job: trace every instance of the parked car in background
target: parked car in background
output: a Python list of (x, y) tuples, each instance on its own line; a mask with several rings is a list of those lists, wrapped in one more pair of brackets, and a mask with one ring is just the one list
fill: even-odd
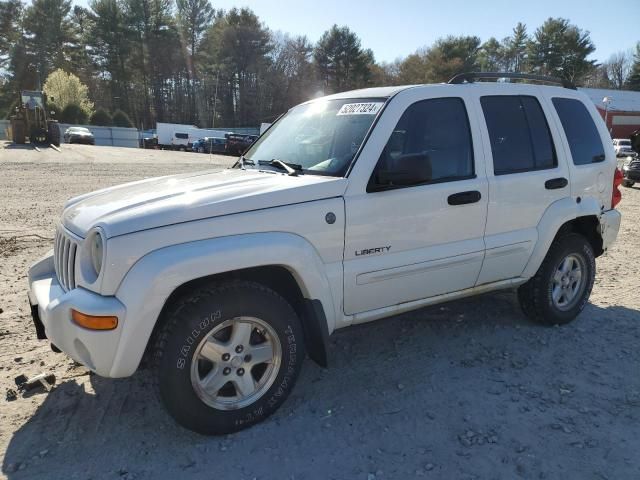
[(92, 132), (88, 129), (84, 127), (70, 127), (65, 130), (64, 135), (64, 143), (80, 143), (84, 144), (95, 145), (95, 138)]
[(152, 149), (157, 148), (158, 144), (157, 133), (155, 129), (149, 129), (145, 130), (139, 131), (139, 147), (141, 148)]
[(229, 134), (228, 134), (226, 137), (226, 153), (233, 155), (240, 155), (244, 153), (257, 139), (258, 135)]
[(613, 139), (613, 143), (615, 151), (617, 156), (625, 156), (634, 153), (630, 139)]
[(640, 155), (634, 153), (627, 156), (624, 160), (622, 164), (621, 169), (623, 177), (622, 185), (626, 187), (632, 187), (636, 182), (640, 182)]
[(219, 137), (205, 137), (194, 141), (191, 148), (193, 152), (204, 153), (224, 153), (226, 150), (226, 139)]

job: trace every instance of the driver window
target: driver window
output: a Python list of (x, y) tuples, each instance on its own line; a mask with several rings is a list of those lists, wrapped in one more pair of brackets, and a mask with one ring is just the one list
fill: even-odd
[(410, 106), (404, 113), (395, 128), (382, 152), (369, 185), (369, 191), (472, 178), (474, 175), (472, 142), (467, 113), (463, 100), (459, 98), (439, 98), (417, 102)]

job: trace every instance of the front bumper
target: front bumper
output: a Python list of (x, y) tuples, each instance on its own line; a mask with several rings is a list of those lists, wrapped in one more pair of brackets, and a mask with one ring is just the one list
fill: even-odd
[[(58, 348), (99, 375), (109, 377), (118, 375), (112, 370), (125, 317), (126, 310), (123, 304), (114, 297), (102, 296), (79, 287), (65, 292), (56, 277), (53, 259), (53, 250), (31, 267), (28, 274), (29, 284), (29, 299), (39, 339), (44, 334)], [(74, 323), (71, 318), (71, 308), (90, 315), (114, 315), (118, 317), (118, 326), (114, 330), (104, 331), (89, 330)], [(39, 321), (44, 332), (38, 330)]]
[(601, 213), (600, 220), (600, 231), (603, 242), (603, 250), (606, 251), (615, 241), (619, 231), (621, 220), (621, 216), (620, 212), (614, 209)]

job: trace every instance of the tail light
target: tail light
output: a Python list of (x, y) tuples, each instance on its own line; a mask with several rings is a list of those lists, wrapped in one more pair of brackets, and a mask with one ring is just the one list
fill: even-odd
[(619, 189), (623, 179), (623, 175), (621, 171), (616, 167), (613, 180), (613, 187), (611, 204), (611, 208), (615, 208), (620, 202), (622, 198), (622, 195)]

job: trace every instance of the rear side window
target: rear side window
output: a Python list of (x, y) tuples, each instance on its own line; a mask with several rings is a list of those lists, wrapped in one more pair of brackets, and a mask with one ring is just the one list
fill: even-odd
[(553, 98), (552, 101), (560, 119), (569, 144), (574, 164), (581, 165), (605, 161), (605, 154), (602, 142), (598, 131), (589, 112), (581, 101), (575, 99), (561, 98)]
[[(408, 107), (398, 122), (380, 157), (370, 185), (376, 187), (396, 187), (457, 180), (474, 177), (472, 140), (467, 113), (463, 100), (459, 98), (438, 98), (416, 102)], [(413, 173), (420, 172), (419, 178), (407, 178)], [(413, 163), (413, 168), (407, 168)]]
[(184, 133), (175, 133), (175, 137), (179, 139), (188, 139), (188, 134)]
[(485, 96), (480, 99), (490, 138), (495, 176), (499, 175), (554, 168), (557, 164), (556, 154), (548, 125), (541, 107), (537, 99), (531, 96)]

